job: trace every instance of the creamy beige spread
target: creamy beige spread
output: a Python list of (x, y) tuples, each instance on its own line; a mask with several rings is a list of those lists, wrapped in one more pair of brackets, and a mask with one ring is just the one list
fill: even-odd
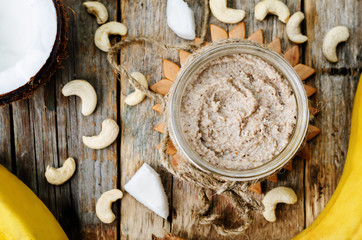
[(215, 59), (203, 66), (198, 73), (194, 74), (183, 96), (180, 113), (182, 128), (191, 147), (206, 161), (220, 168), (234, 170), (248, 169), (259, 166), (271, 160), (285, 148), (293, 131), (296, 121), (296, 103), (294, 94), (287, 80), (270, 64), (258, 57), (246, 54), (235, 54)]

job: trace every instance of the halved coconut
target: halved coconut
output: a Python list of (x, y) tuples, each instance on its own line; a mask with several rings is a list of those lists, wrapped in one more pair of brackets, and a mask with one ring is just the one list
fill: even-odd
[(0, 105), (24, 98), (28, 96), (39, 87), (47, 82), (55, 71), (65, 54), (65, 50), (67, 41), (67, 30), (65, 9), (59, 0), (12, 0), (8, 1), (0, 1)]

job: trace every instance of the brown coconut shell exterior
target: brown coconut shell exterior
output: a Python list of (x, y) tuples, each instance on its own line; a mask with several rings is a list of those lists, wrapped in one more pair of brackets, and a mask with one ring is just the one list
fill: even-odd
[(24, 85), (12, 91), (5, 94), (0, 95), (0, 106), (5, 104), (23, 99), (30, 97), (32, 93), (40, 87), (44, 85), (49, 82), (52, 76), (61, 65), (61, 61), (67, 57), (67, 53), (66, 49), (68, 41), (68, 18), (66, 12), (66, 7), (62, 4), (60, 0), (53, 0), (54, 5), (57, 13), (57, 34), (56, 39), (54, 43), (52, 51), (49, 57), (46, 62), (36, 75), (30, 79), (30, 81)]

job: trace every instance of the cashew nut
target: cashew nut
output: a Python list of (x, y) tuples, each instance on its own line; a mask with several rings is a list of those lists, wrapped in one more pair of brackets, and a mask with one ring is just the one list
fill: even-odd
[(82, 109), (81, 111), (84, 116), (88, 116), (93, 113), (96, 107), (97, 103), (97, 95), (92, 85), (88, 82), (84, 80), (75, 80), (68, 82), (62, 89), (62, 93), (64, 96), (68, 96), (75, 95), (81, 98), (82, 104)]
[(264, 19), (269, 13), (272, 14), (277, 15), (279, 20), (284, 23), (287, 23), (289, 19), (290, 13), (290, 12), (287, 6), (282, 2), (278, 0), (264, 0), (256, 5), (255, 8), (255, 18), (260, 21), (264, 20)]
[(60, 185), (64, 183), (71, 178), (75, 171), (76, 167), (76, 166), (75, 162), (73, 158), (68, 158), (64, 163), (62, 167), (56, 169), (48, 165), (46, 168), (45, 176), (47, 180), (50, 184), (56, 185)]
[(97, 23), (100, 24), (107, 22), (108, 18), (108, 12), (106, 8), (102, 3), (95, 1), (88, 1), (83, 3), (83, 4), (87, 9), (88, 13), (95, 15), (97, 19)]
[(323, 53), (326, 58), (331, 62), (338, 62), (338, 58), (336, 52), (336, 48), (339, 43), (345, 41), (349, 38), (349, 32), (347, 27), (343, 26), (338, 26), (329, 30), (327, 34), (325, 36), (323, 42)]
[(110, 119), (107, 119), (102, 122), (102, 129), (98, 136), (83, 136), (83, 143), (88, 147), (92, 149), (102, 149), (107, 147), (113, 143), (116, 139), (118, 135), (119, 131), (119, 128), (117, 124), (114, 120)]
[(216, 18), (220, 21), (226, 23), (232, 24), (237, 23), (243, 20), (246, 14), (244, 10), (237, 9), (227, 8), (227, 0), (210, 0), (209, 4), (211, 11)]
[(124, 24), (117, 22), (113, 21), (105, 24), (101, 26), (96, 30), (95, 37), (94, 42), (95, 40), (95, 45), (101, 50), (107, 53), (111, 46), (111, 44), (109, 38), (110, 35), (119, 35), (123, 36), (127, 34), (127, 28)]
[(300, 26), (299, 26), (301, 22), (302, 22), (304, 18), (304, 14), (301, 12), (295, 12), (290, 18), (286, 25), (287, 34), (289, 39), (293, 42), (299, 44), (297, 43), (302, 43), (308, 40), (307, 36), (301, 34)]
[[(135, 91), (127, 96), (125, 99), (125, 103), (131, 106), (139, 104), (141, 102), (142, 102), (146, 95), (141, 91), (139, 89), (135, 88)], [(145, 76), (142, 73), (138, 72), (134, 72), (130, 75), (134, 78), (145, 88), (148, 88), (148, 83)]]
[(107, 223), (112, 223), (116, 217), (112, 211), (111, 207), (112, 203), (123, 197), (123, 194), (121, 190), (117, 189), (113, 189), (103, 193), (96, 203), (96, 214), (97, 216), (102, 222)]
[(262, 202), (265, 208), (263, 214), (263, 215), (266, 220), (270, 222), (276, 222), (275, 209), (278, 203), (295, 204), (297, 201), (297, 197), (293, 189), (286, 187), (277, 187), (268, 192), (263, 199)]

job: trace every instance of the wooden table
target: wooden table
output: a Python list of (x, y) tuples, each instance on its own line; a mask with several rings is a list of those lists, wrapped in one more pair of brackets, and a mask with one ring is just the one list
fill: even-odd
[[(60, 222), (70, 239), (151, 239), (151, 233), (162, 237), (165, 230), (188, 239), (227, 239), (217, 235), (211, 227), (199, 225), (192, 215), (200, 204), (196, 189), (191, 185), (175, 179), (158, 165), (159, 154), (155, 147), (161, 136), (152, 129), (161, 121), (159, 115), (150, 109), (155, 103), (148, 98), (139, 106), (129, 107), (123, 103), (125, 96), (133, 90), (123, 76), (118, 80), (107, 61), (105, 53), (96, 48), (93, 42), (94, 33), (98, 26), (94, 17), (88, 14), (79, 0), (63, 0), (68, 7), (70, 30), (68, 52), (69, 58), (63, 62), (63, 68), (57, 71), (51, 82), (34, 93), (31, 98), (0, 108), (0, 162), (13, 172), (33, 190), (49, 208)], [(251, 239), (289, 239), (313, 222), (331, 197), (342, 172), (348, 145), (352, 105), (361, 67), (361, 6), (358, 0), (289, 0), (285, 1), (292, 13), (303, 10), (307, 18), (302, 24), (303, 32), (308, 35), (309, 42), (300, 46), (302, 62), (317, 69), (315, 74), (307, 83), (317, 88), (318, 92), (311, 100), (313, 106), (318, 106), (323, 110), (315, 117), (314, 124), (322, 129), (322, 134), (311, 142), (312, 156), (311, 161), (293, 160), (293, 171), (280, 175), (278, 184), (268, 181), (263, 184), (264, 191), (277, 186), (291, 186), (299, 196), (297, 204), (290, 206), (279, 206), (277, 212), (278, 222), (268, 223), (259, 215), (247, 233)], [(145, 161), (160, 173), (171, 205), (171, 215), (166, 222), (127, 194), (113, 206), (118, 219), (113, 224), (102, 224), (95, 215), (95, 203), (102, 192), (114, 188), (123, 188), (125, 184)], [(128, 26), (130, 36), (145, 36), (161, 38), (171, 44), (182, 42), (166, 25), (166, 1), (148, 0), (102, 0), (109, 12), (110, 20), (118, 20)], [(178, 63), (177, 52), (163, 51), (148, 44), (125, 47), (121, 54), (120, 61), (129, 71), (139, 71), (148, 76), (150, 85), (162, 78), (161, 61), (166, 58)], [(246, 10), (247, 14), (245, 19), (247, 36), (259, 29), (263, 29), (266, 44), (278, 36), (282, 39), (284, 51), (293, 45), (287, 38), (284, 25), (274, 16), (269, 16), (265, 21), (259, 22), (254, 19), (254, 7), (258, 0), (230, 0), (228, 6)], [(74, 79), (85, 79), (95, 86), (98, 97), (98, 105), (94, 115), (83, 117), (80, 111), (80, 99), (74, 97), (64, 98), (60, 91), (63, 85)], [(99, 151), (89, 149), (82, 144), (81, 136), (97, 134), (105, 118), (116, 119), (121, 127), (120, 136), (116, 144)], [(344, 25), (349, 28), (351, 36), (347, 43), (342, 43), (337, 52), (340, 60), (337, 64), (331, 64), (323, 57), (321, 49), (323, 37), (327, 30), (338, 25)], [(75, 157), (77, 164), (77, 171), (71, 180), (62, 186), (52, 186), (44, 179), (44, 172), (47, 165), (60, 166), (67, 157)], [(203, 1), (190, 1), (189, 5), (194, 10), (199, 33), (203, 14)], [(225, 200), (214, 196), (214, 209), (221, 211), (225, 206), (231, 211)], [(210, 22), (229, 30), (233, 25), (223, 24), (211, 16)]]

